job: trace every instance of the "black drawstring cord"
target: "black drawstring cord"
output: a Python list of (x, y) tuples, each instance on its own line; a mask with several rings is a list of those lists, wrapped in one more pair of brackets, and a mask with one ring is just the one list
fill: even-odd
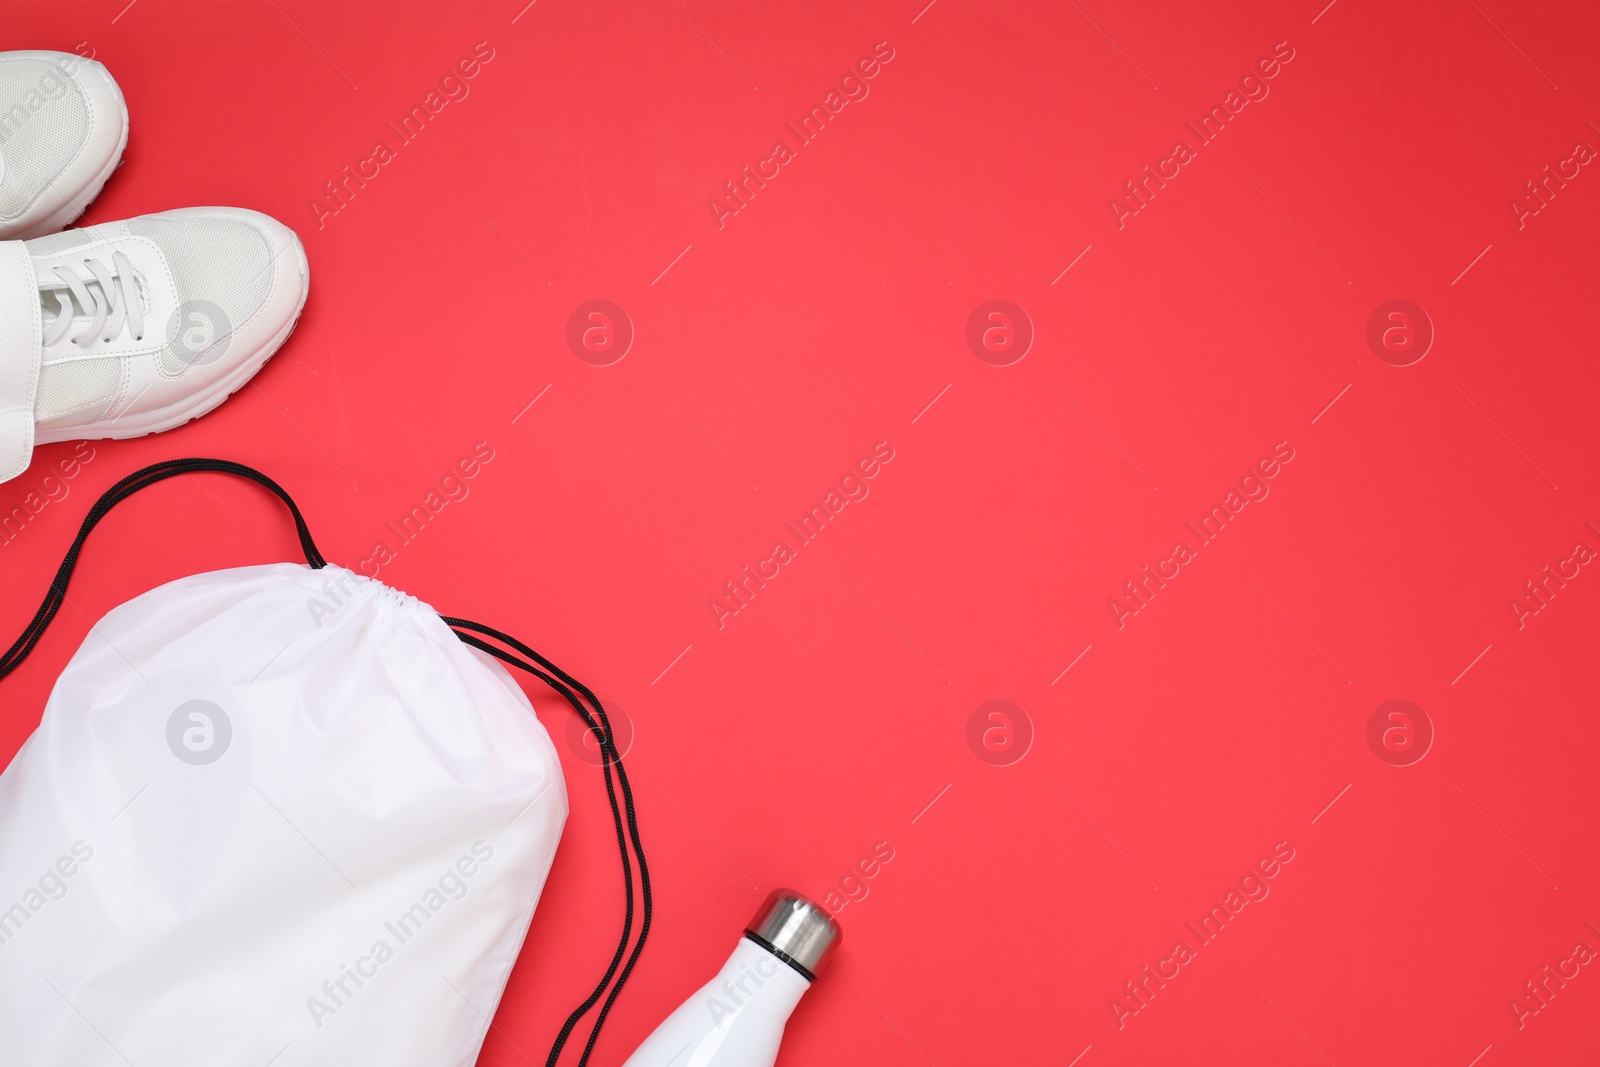
[[(547, 1067), (554, 1067), (572, 1030), (610, 985), (630, 941), (633, 915), (633, 884), (622, 815), (619, 811), (610, 771), (615, 764), (618, 785), (623, 795), (627, 835), (637, 856), (640, 876), (641, 920), (639, 936), (597, 1016), (578, 1065), (586, 1066), (601, 1029), (616, 999), (634, 969), (646, 941), (652, 921), (653, 897), (647, 863), (640, 838), (634, 798), (604, 707), (592, 691), (530, 647), (512, 637), (483, 624), (463, 619), (447, 617), (443, 618), (462, 641), (538, 677), (570, 703), (593, 733), (599, 738), (606, 783), (622, 859), (626, 905), (623, 931), (609, 966), (590, 996), (568, 1016), (547, 1058)], [(548, 670), (544, 670), (484, 642), (472, 634), (481, 634), (507, 644)], [(577, 698), (580, 693), (592, 707), (594, 714)]]
[(257, 482), (275, 494), (290, 509), (307, 563), (316, 570), (328, 565), (315, 545), (306, 523), (295, 502), (281, 486), (262, 473), (244, 465), (225, 460), (190, 458), (166, 461), (143, 468), (118, 482), (104, 493), (90, 510), (56, 574), (38, 611), (24, 632), (0, 659), (0, 678), (6, 677), (27, 658), (64, 602), (71, 577), (88, 536), (113, 507), (142, 489), (180, 474), (199, 472), (215, 472), (231, 474)]
[[(536, 651), (509, 635), (472, 620), (443, 617), (461, 641), (539, 678), (568, 701), (599, 740), (606, 786), (622, 860), (626, 905), (622, 937), (602, 980), (586, 1000), (568, 1016), (547, 1058), (547, 1067), (555, 1066), (572, 1030), (610, 985), (578, 1064), (585, 1067), (608, 1014), (641, 955), (651, 924), (653, 905), (651, 885), (639, 831), (633, 794), (604, 707), (590, 689)], [(190, 457), (162, 462), (138, 470), (109, 488), (92, 507), (50, 585), (43, 603), (25, 630), (0, 659), (0, 679), (10, 674), (29, 656), (62, 606), (80, 555), (90, 533), (113, 507), (144, 488), (180, 474), (200, 472), (227, 473), (254, 481), (275, 494), (290, 510), (307, 564), (317, 570), (327, 566), (296, 503), (279, 484), (255, 469), (232, 461)], [(638, 863), (642, 913), (638, 938), (618, 975), (618, 967), (632, 937), (634, 902), (630, 842)], [(490, 645), (479, 634), (514, 649), (521, 657)], [(619, 808), (617, 789), (623, 797)]]

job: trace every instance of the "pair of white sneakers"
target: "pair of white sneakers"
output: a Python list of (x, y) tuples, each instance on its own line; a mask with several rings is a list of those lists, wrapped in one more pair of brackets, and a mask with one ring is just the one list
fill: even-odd
[(291, 333), (308, 294), (310, 268), (294, 231), (262, 213), (229, 207), (188, 208), (56, 232), (79, 217), (119, 164), (128, 138), (128, 115), (121, 91), (103, 64), (71, 54), (45, 51), (0, 52), (0, 482), (15, 477), (27, 468), (35, 445), (69, 440), (136, 437), (171, 429), (207, 413), (248, 382)]

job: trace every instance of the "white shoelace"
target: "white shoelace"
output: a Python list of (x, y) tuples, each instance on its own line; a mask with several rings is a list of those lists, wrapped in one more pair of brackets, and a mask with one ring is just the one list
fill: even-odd
[(40, 293), (52, 295), (58, 304), (57, 316), (44, 331), (43, 342), (47, 347), (66, 335), (79, 307), (87, 314), (92, 309), (95, 318), (89, 325), (70, 340), (77, 345), (92, 343), (96, 339), (111, 341), (127, 326), (134, 341), (142, 340), (144, 333), (143, 309), (133, 269), (125, 254), (119, 251), (113, 253), (111, 270), (99, 259), (85, 258), (82, 262), (91, 277), (86, 280), (68, 266), (55, 267), (54, 272), (59, 281), (40, 279)]

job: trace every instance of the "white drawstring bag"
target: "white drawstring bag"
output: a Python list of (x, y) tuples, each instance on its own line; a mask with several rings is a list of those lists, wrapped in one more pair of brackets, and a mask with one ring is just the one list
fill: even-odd
[[(531, 667), (587, 715), (592, 694), (514, 640), (466, 620), (446, 620), (418, 600), (322, 560), (287, 494), (258, 473), (218, 460), (159, 464), (123, 481), (96, 505), (35, 622), (0, 663), (1, 678), (26, 656), (65, 597), (66, 584), (88, 531), (120, 498), (174, 474), (207, 469), (252, 477), (290, 503), (310, 566), (282, 563), (198, 575), (164, 585), (114, 610), (95, 626), (56, 684), (39, 726), (0, 778), (0, 1064), (4, 1067), (267, 1067), (463, 1067), (475, 1062), (553, 861), (568, 809), (561, 765), (528, 699), (500, 662), (521, 660), (485, 639), (511, 645), (549, 670)], [(632, 869), (623, 850), (630, 912), (622, 943), (587, 1011), (616, 974), (632, 924)], [(631, 969), (648, 927), (648, 883), (640, 852), (645, 928), (594, 1029)], [(634, 845), (638, 832), (620, 763), (608, 758), (618, 771)], [(596, 736), (609, 737), (603, 709), (594, 701)], [(553, 1061), (581, 1012), (570, 1019), (551, 1055)]]

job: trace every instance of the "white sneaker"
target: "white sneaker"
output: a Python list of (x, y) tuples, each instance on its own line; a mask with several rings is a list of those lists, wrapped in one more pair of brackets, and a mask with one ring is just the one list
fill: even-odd
[(0, 482), (25, 470), (34, 445), (68, 440), (136, 437), (177, 427), (212, 410), (249, 380), (291, 333), (308, 294), (309, 270), (302, 246), (293, 231), (269, 217), (246, 209), (212, 207), (183, 209), (73, 230), (29, 241), (0, 242)]
[(0, 240), (28, 239), (58, 231), (80, 216), (119, 163), (128, 138), (128, 117), (123, 95), (103, 64), (68, 53), (44, 51), (0, 52)]

